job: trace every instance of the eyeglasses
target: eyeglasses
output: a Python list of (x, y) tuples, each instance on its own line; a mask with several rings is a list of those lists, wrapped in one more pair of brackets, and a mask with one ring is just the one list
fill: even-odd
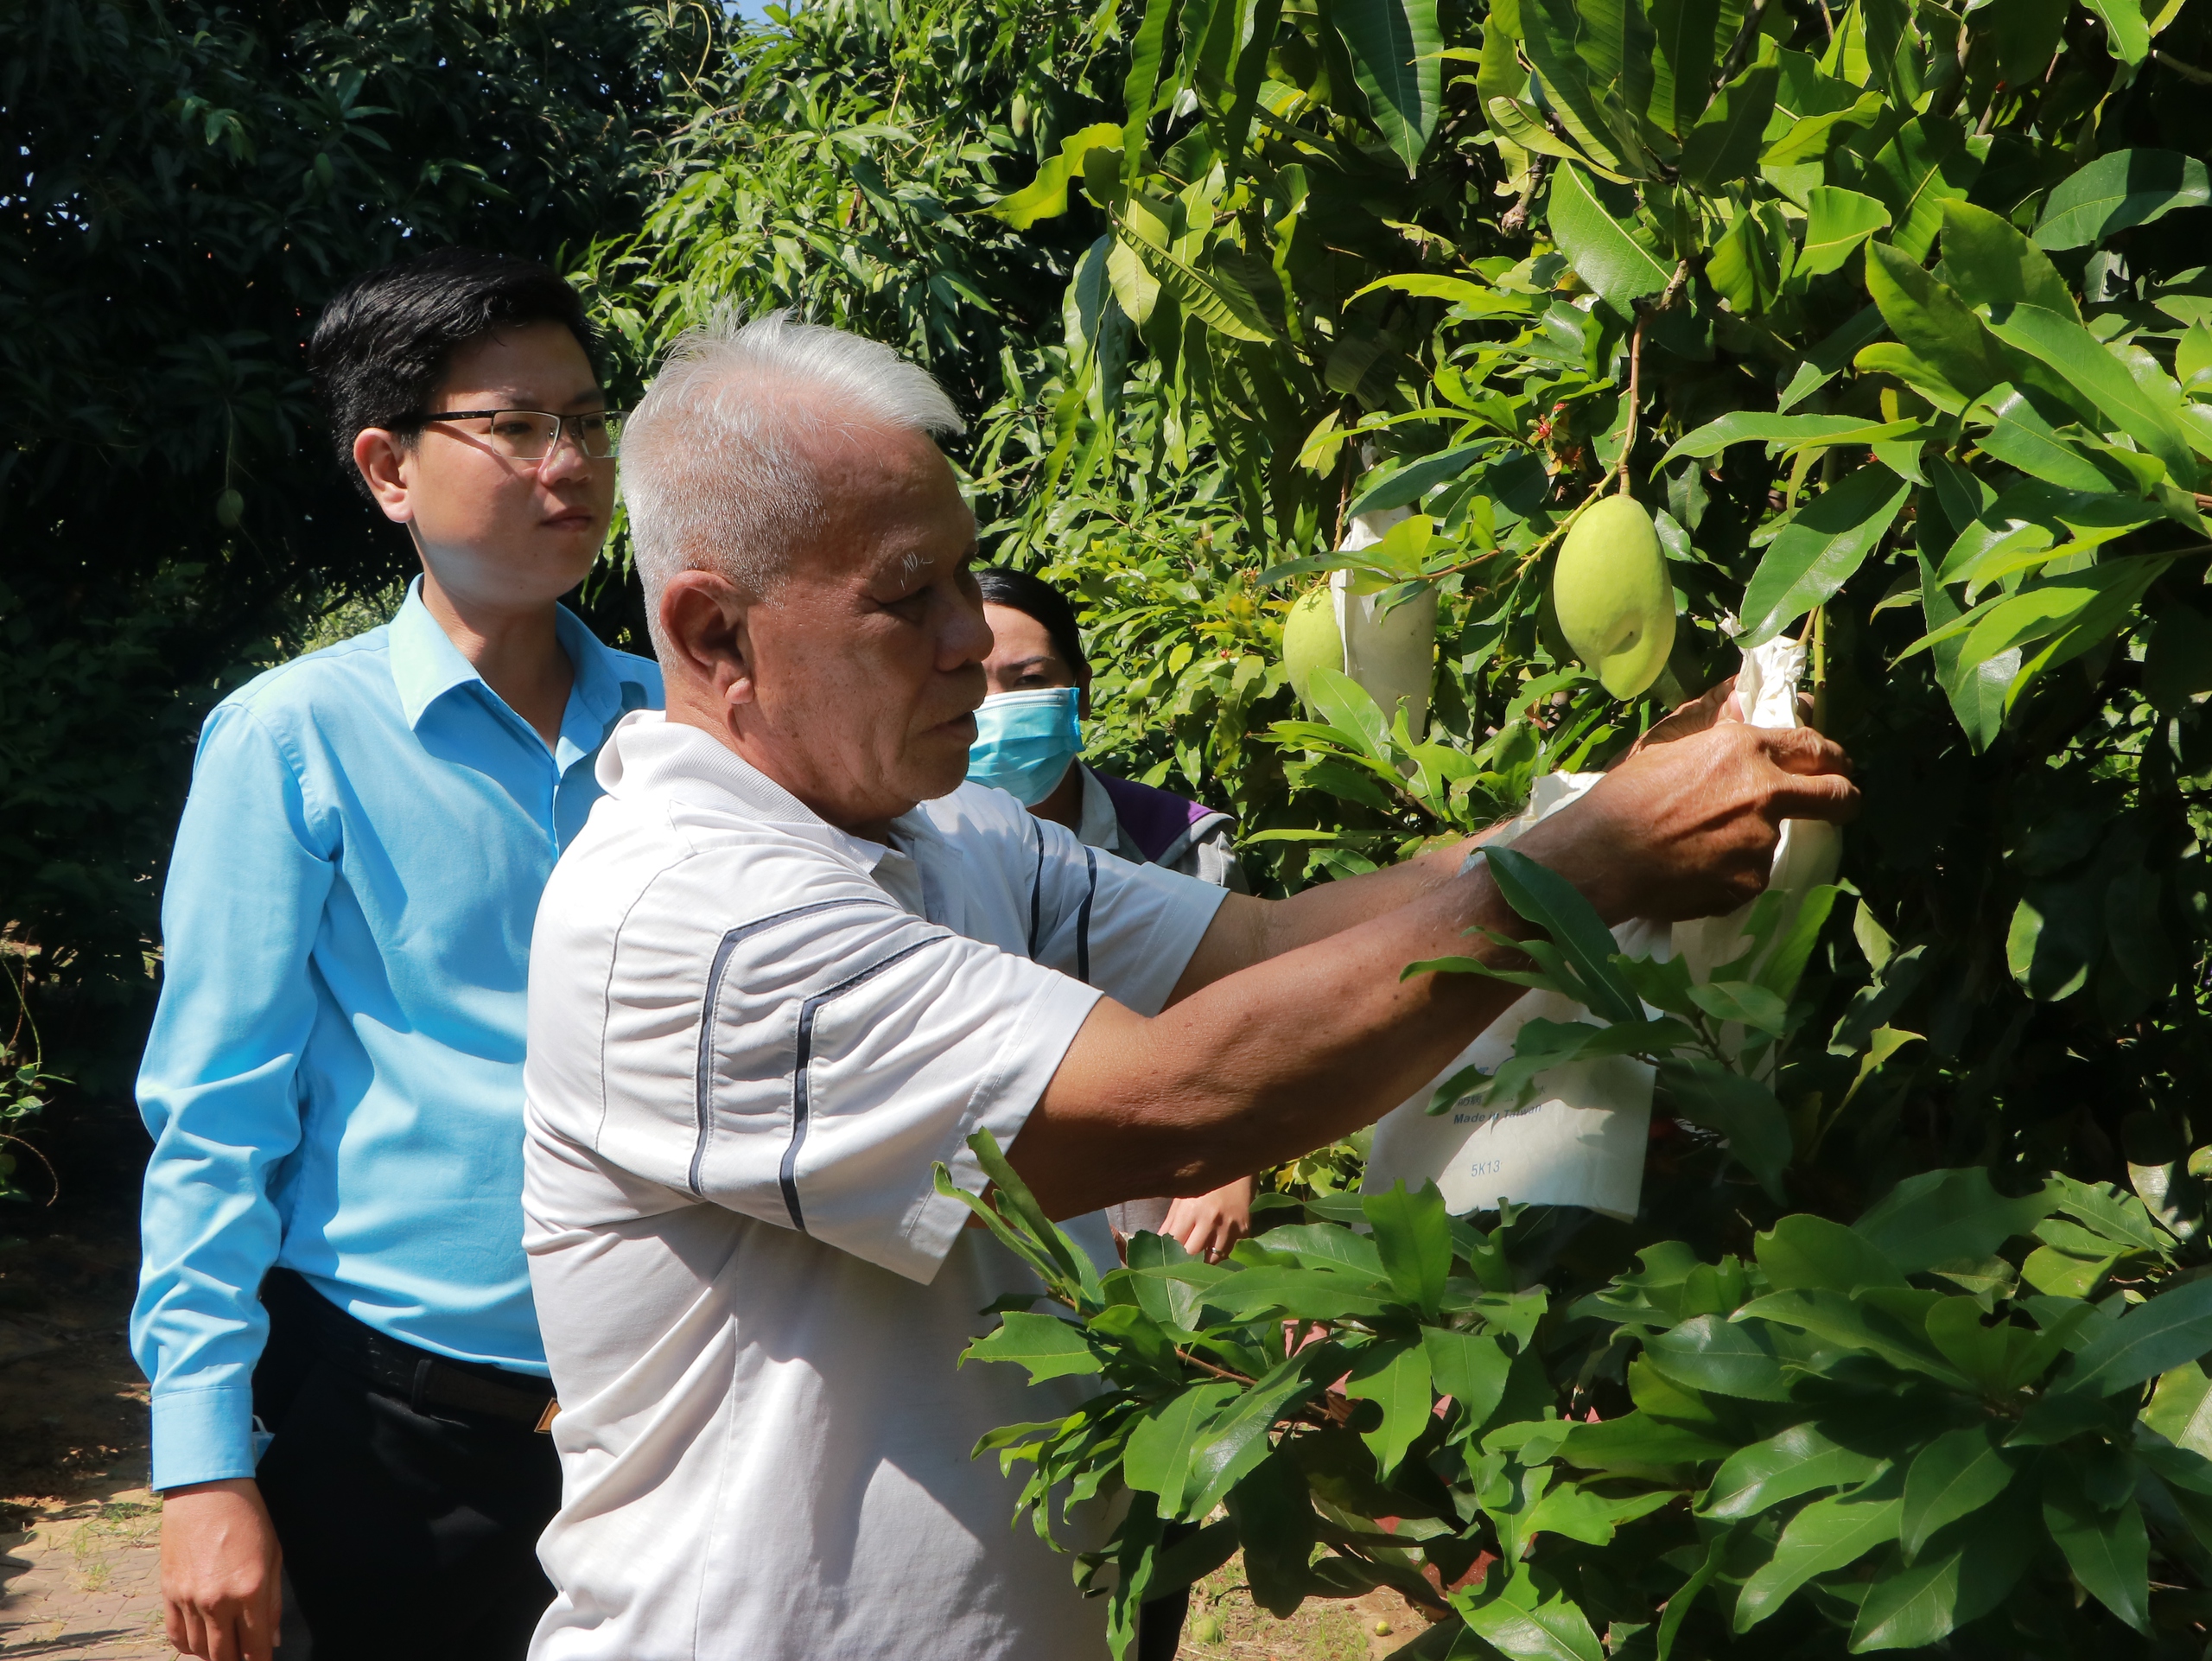
[(432, 410), (416, 418), (417, 425), (479, 420), (490, 423), (487, 430), (472, 436), (489, 441), (490, 446), (503, 456), (519, 461), (542, 461), (555, 452), (565, 427), (583, 455), (593, 460), (614, 459), (619, 454), (621, 429), (627, 412), (607, 410), (563, 417), (549, 411), (518, 410)]

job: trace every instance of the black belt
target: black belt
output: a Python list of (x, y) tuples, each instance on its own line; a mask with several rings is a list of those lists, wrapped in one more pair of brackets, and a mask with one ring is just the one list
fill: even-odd
[(486, 1415), (546, 1432), (559, 1410), (550, 1381), (481, 1364), (457, 1362), (382, 1333), (336, 1307), (291, 1270), (272, 1270), (263, 1286), (262, 1297), (274, 1318), (301, 1319), (314, 1330), (320, 1352), (369, 1383), (378, 1392), (401, 1401), (417, 1413), (441, 1408)]

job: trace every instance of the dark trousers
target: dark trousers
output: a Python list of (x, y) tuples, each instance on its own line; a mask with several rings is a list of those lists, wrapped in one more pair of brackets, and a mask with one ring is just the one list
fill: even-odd
[[(520, 1661), (553, 1591), (535, 1558), (537, 1541), (560, 1503), (560, 1470), (550, 1437), (509, 1417), (416, 1401), (378, 1383), (366, 1359), (372, 1341), (381, 1343), (388, 1375), (391, 1346), (286, 1271), (274, 1272), (262, 1289), (272, 1321), (269, 1342), (252, 1380), (255, 1412), (275, 1436), (256, 1473), (284, 1555), (287, 1578), (311, 1637), (313, 1660)], [(497, 1369), (462, 1369), (496, 1381)]]

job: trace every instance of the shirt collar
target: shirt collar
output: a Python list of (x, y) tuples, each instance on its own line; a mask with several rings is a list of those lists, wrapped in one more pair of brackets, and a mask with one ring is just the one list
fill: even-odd
[[(421, 600), (421, 577), (412, 580), (402, 607), (388, 626), (389, 660), (404, 713), (410, 728), (416, 727), (429, 706), (454, 688), (482, 680)], [(567, 608), (556, 605), (556, 635), (571, 665), (574, 681), (563, 721), (563, 741), (575, 745), (579, 756), (594, 750), (610, 722), (631, 700), (623, 696), (626, 684), (652, 691), (638, 676), (624, 674), (622, 663)]]
[[(729, 813), (753, 821), (786, 826), (834, 848), (866, 872), (873, 872), (887, 850), (884, 846), (830, 824), (773, 780), (705, 731), (685, 723), (669, 722), (662, 711), (640, 710), (625, 716), (610, 733), (595, 764), (597, 780), (608, 796), (628, 800), (662, 799)], [(903, 831), (916, 813), (893, 822)]]

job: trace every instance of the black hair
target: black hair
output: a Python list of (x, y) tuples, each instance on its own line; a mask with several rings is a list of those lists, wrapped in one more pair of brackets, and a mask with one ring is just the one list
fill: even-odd
[(455, 350), (498, 328), (551, 321), (567, 328), (595, 367), (595, 338), (577, 292), (550, 268), (532, 261), (464, 248), (446, 248), (356, 277), (334, 295), (321, 314), (308, 350), (309, 372), (327, 419), (340, 468), (367, 493), (353, 460), (353, 440), (364, 429), (381, 427), (412, 436)]
[(1021, 612), (1044, 626), (1061, 657), (1078, 680), (1087, 677), (1089, 667), (1072, 608), (1058, 589), (1033, 576), (1008, 568), (989, 567), (974, 572), (984, 601)]

